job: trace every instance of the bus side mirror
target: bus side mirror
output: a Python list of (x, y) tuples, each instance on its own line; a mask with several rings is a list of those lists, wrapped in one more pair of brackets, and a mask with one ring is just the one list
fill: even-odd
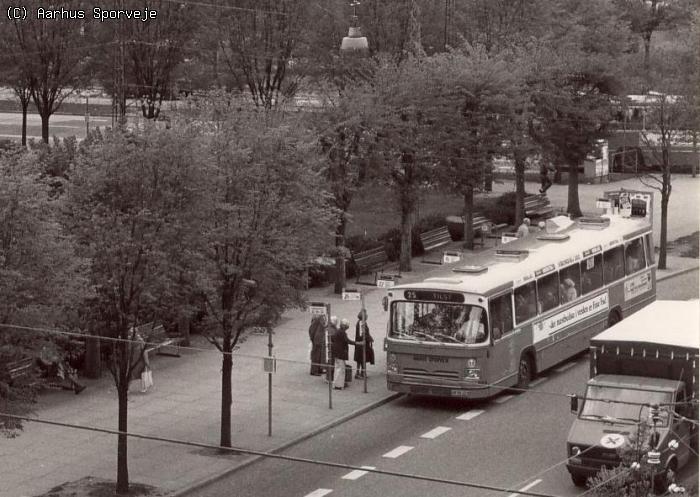
[(388, 297), (386, 296), (385, 295), (382, 299), (382, 306), (384, 311), (386, 312), (388, 309)]
[(570, 409), (573, 414), (578, 414), (579, 409), (578, 400), (578, 396), (575, 394), (571, 394), (569, 395), (570, 399)]

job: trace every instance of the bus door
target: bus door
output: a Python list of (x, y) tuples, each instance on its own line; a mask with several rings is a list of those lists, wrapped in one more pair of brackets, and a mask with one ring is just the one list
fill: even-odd
[(495, 383), (504, 378), (517, 372), (518, 362), (518, 355), (513, 334), (513, 315), (511, 291), (489, 299), (489, 313), (491, 328), (492, 353), (488, 361), (488, 367), (487, 378), (490, 383)]

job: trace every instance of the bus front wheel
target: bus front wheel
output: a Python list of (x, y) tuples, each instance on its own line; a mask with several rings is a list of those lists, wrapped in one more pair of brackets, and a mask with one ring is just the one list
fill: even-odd
[(516, 385), (515, 384), (516, 389), (527, 389), (528, 386), (532, 377), (533, 368), (532, 367), (532, 360), (528, 354), (523, 354), (520, 359), (518, 370), (518, 379)]

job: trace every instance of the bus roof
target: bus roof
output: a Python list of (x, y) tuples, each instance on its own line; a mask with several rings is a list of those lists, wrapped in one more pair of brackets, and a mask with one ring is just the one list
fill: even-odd
[(592, 345), (599, 341), (632, 342), (639, 342), (688, 348), (698, 350), (700, 343), (700, 300), (692, 301), (656, 301), (619, 322), (619, 323), (595, 336), (591, 339)]
[[(491, 295), (513, 286), (517, 287), (538, 277), (620, 244), (629, 237), (651, 231), (651, 226), (647, 218), (624, 218), (620, 216), (602, 216), (610, 220), (610, 225), (601, 229), (593, 229), (581, 226), (579, 221), (575, 222), (568, 228), (559, 233), (568, 235), (567, 240), (555, 241), (538, 239), (544, 232), (535, 227), (527, 237), (479, 253), (455, 263), (446, 264), (443, 272), (419, 282), (395, 286), (394, 290), (409, 289), (439, 289), (484, 295)], [(527, 252), (523, 258), (505, 257), (497, 254), (497, 250), (517, 251), (522, 250)], [(488, 270), (477, 273), (459, 272), (465, 266), (484, 267)]]

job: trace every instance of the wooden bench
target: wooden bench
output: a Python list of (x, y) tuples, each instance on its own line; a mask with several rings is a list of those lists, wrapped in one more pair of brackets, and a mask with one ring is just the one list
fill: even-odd
[(554, 212), (553, 208), (550, 204), (550, 202), (546, 195), (542, 194), (537, 194), (535, 195), (529, 195), (524, 198), (524, 205), (525, 215), (533, 220), (539, 218), (547, 218), (552, 216)]
[(421, 233), (419, 236), (424, 252), (427, 252), (431, 250), (450, 243), (452, 240), (446, 225)]
[(376, 285), (378, 274), (383, 272), (384, 267), (388, 261), (388, 257), (384, 247), (380, 246), (375, 248), (359, 252), (351, 253), (351, 256), (354, 264), (356, 275), (356, 283), (360, 284), (360, 277), (364, 274), (374, 272), (374, 280), (373, 285)]
[(147, 323), (136, 327), (136, 332), (141, 335), (147, 344), (144, 354), (155, 353), (159, 355), (164, 355), (176, 357), (180, 357), (180, 345), (185, 338), (181, 336), (167, 336), (163, 324)]
[(14, 361), (8, 362), (3, 366), (3, 370), (1, 376), (8, 379), (8, 383), (11, 385), (15, 380), (27, 377), (27, 378), (31, 377), (35, 369), (35, 359), (30, 357)]
[(476, 243), (476, 236), (478, 235), (481, 246), (483, 247), (486, 238), (495, 239), (500, 239), (500, 231), (507, 227), (508, 223), (501, 223), (497, 224), (493, 222), (480, 213), (476, 213), (473, 218), (474, 238)]

